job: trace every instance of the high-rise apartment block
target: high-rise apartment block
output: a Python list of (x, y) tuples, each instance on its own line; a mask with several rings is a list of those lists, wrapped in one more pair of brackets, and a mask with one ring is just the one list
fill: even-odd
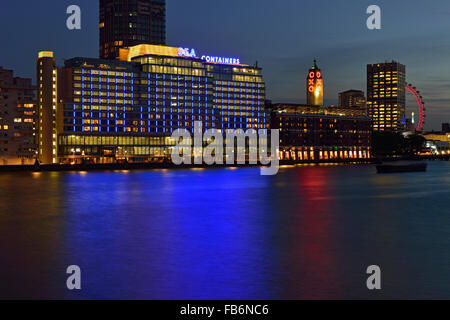
[(404, 65), (394, 61), (389, 63), (383, 63), (367, 65), (367, 103), (368, 115), (372, 118), (374, 131), (400, 131), (405, 130), (405, 115), (406, 69)]

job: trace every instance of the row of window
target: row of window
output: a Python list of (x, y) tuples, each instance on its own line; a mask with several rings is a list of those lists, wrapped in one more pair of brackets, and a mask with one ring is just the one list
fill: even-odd
[(169, 91), (179, 92), (197, 90), (211, 94), (213, 91), (219, 94), (225, 94), (230, 92), (243, 93), (264, 94), (264, 88), (259, 88), (248, 86), (218, 86), (214, 87), (210, 84), (205, 85), (201, 83), (191, 82), (157, 81), (153, 81), (141, 80), (141, 85), (123, 85), (114, 83), (114, 85), (92, 83), (87, 81), (81, 82), (82, 80), (74, 78), (74, 88), (86, 89), (90, 90), (95, 89), (110, 91), (117, 91), (121, 92), (125, 91), (129, 92), (136, 91), (142, 92), (151, 91), (161, 91), (161, 89), (169, 89)]
[(132, 107), (132, 106), (123, 107), (103, 105), (104, 106), (95, 105), (67, 104), (64, 106), (64, 110), (82, 111), (91, 111), (95, 112), (102, 111), (124, 112), (129, 113), (134, 112), (138, 114), (146, 114), (151, 112), (158, 113), (163, 113), (172, 114), (175, 116), (180, 113), (202, 113), (202, 111), (206, 113), (214, 111), (215, 113), (219, 112), (219, 113), (223, 110), (236, 110), (244, 112), (257, 111), (262, 112), (260, 107), (252, 106), (243, 106), (245, 107), (234, 105), (221, 106), (215, 105), (209, 105), (204, 108), (199, 108), (206, 105), (202, 104), (195, 104), (198, 108), (190, 108), (182, 107), (178, 108), (168, 107), (160, 107), (156, 106), (152, 107), (146, 106), (145, 107), (139, 106)]
[[(150, 68), (154, 71), (144, 70), (144, 73), (135, 73), (115, 71), (110, 71), (94, 69), (74, 69), (74, 79), (95, 82), (109, 82), (126, 83), (131, 84), (133, 80), (136, 84), (145, 79), (180, 81), (185, 82), (207, 82), (211, 80), (205, 76), (203, 69), (190, 69), (195, 71), (188, 72), (185, 70), (190, 68), (169, 67), (153, 66)], [(264, 84), (261, 76), (248, 76), (241, 74), (232, 74), (233, 78), (229, 80), (215, 80), (216, 85), (235, 87), (246, 87), (263, 88)], [(211, 78), (216, 78), (216, 76), (212, 76)], [(183, 74), (187, 72), (191, 74)], [(249, 72), (253, 74), (255, 72)]]
[[(192, 132), (195, 124), (191, 122), (166, 122), (160, 121), (158, 125), (135, 127), (127, 126), (96, 126), (64, 125), (64, 133), (80, 133), (84, 132), (93, 133), (103, 133), (107, 134), (116, 133), (133, 133), (137, 134), (148, 133), (154, 134), (156, 133), (171, 134), (178, 129), (186, 129)], [(229, 129), (241, 129), (245, 130), (252, 129), (268, 129), (268, 125), (254, 123), (256, 124), (250, 124), (239, 122), (234, 122), (222, 123), (221, 125), (210, 122), (205, 122), (203, 125), (204, 128)]]

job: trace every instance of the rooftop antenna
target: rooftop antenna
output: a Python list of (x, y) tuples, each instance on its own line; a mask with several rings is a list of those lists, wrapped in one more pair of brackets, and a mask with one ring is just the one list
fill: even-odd
[(317, 63), (317, 59), (315, 57), (314, 62), (313, 69), (318, 69)]

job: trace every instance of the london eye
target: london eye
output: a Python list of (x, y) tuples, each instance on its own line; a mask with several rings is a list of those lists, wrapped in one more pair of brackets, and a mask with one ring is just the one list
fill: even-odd
[(425, 113), (426, 109), (425, 108), (425, 104), (422, 97), (417, 89), (411, 84), (407, 84), (406, 86), (406, 90), (411, 93), (414, 97), (419, 107), (419, 121), (416, 128), (416, 131), (422, 131), (424, 127), (426, 115)]

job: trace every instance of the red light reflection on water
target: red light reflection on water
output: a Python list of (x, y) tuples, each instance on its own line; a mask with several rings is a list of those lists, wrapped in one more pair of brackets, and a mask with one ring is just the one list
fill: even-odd
[(337, 229), (333, 225), (337, 219), (333, 201), (329, 196), (332, 191), (330, 184), (333, 178), (329, 176), (330, 172), (329, 168), (321, 167), (311, 167), (296, 171), (296, 193), (301, 206), (297, 208), (292, 222), (295, 230), (294, 234), (291, 266), (296, 269), (292, 271), (297, 279), (291, 283), (297, 287), (291, 287), (289, 291), (299, 299), (331, 299), (338, 298), (338, 277), (336, 273), (336, 235), (332, 231)]

